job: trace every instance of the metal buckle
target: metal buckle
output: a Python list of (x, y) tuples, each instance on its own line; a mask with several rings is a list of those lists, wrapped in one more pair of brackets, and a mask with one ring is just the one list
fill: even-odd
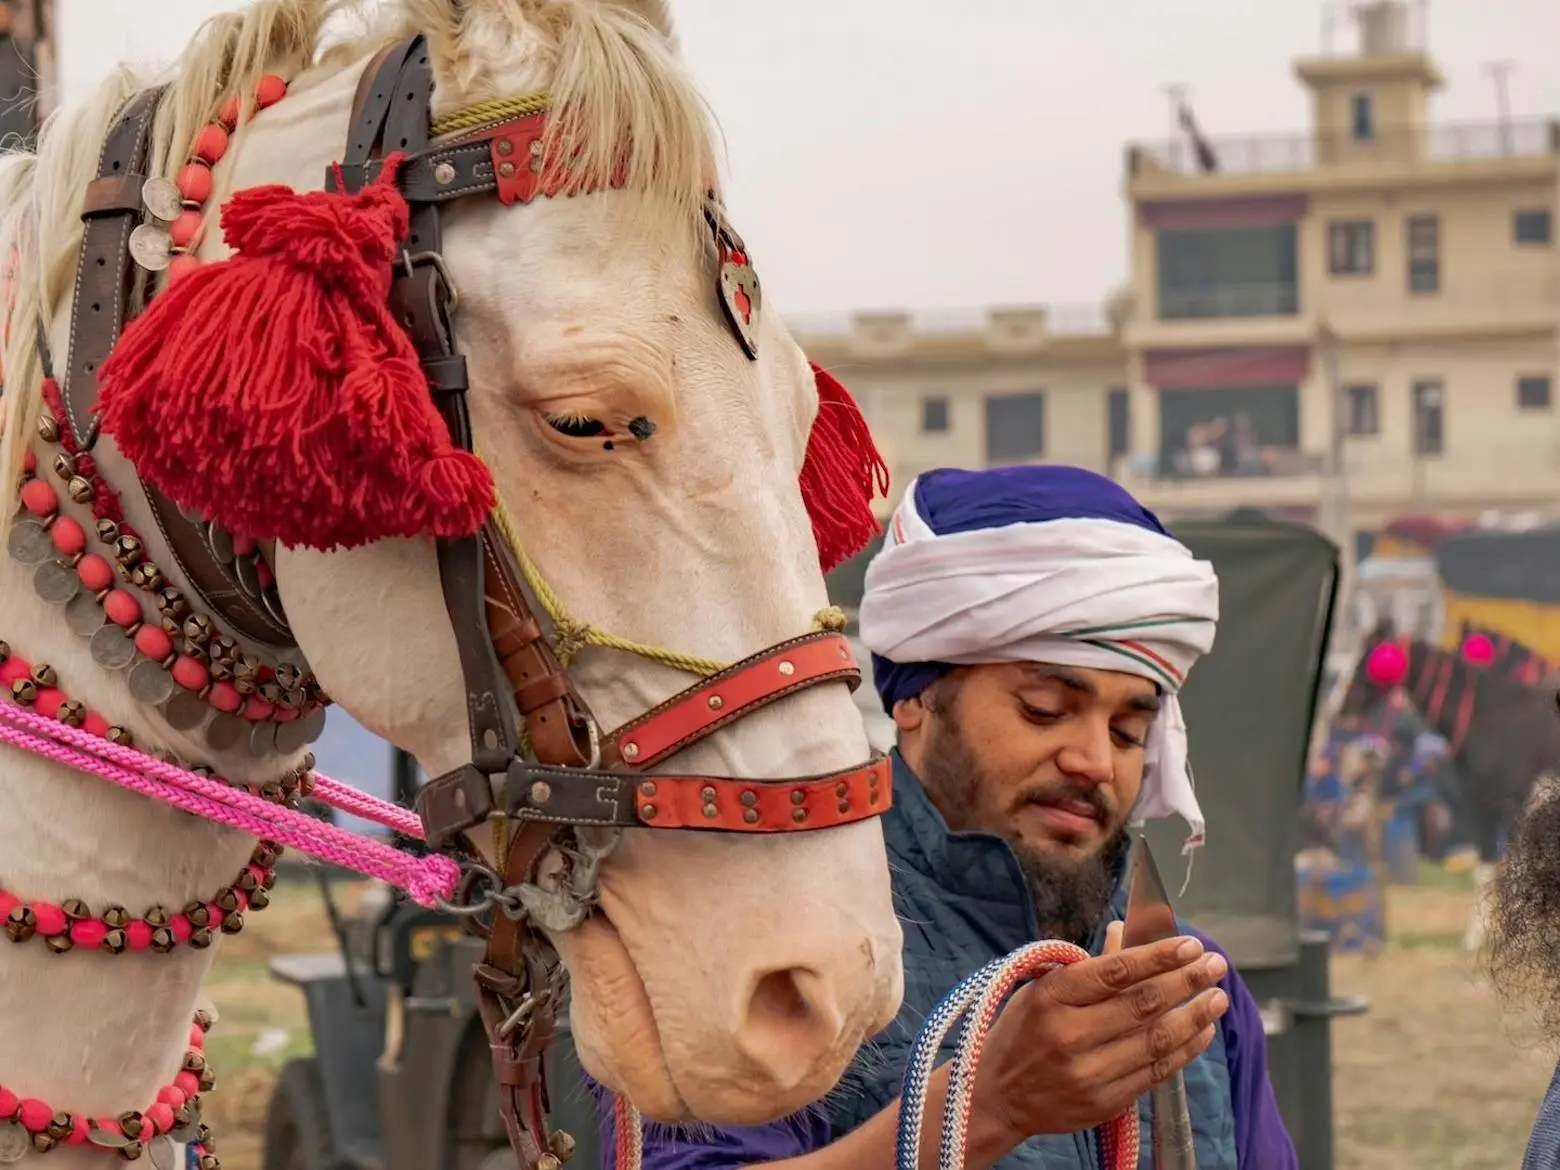
[(427, 251), (412, 253), (403, 249), (399, 258), (402, 267), (408, 279), (415, 275), (415, 267), (420, 264), (426, 264), (433, 267), (443, 287), (445, 299), (445, 308), (448, 313), (454, 313), (459, 305), (460, 299), (459, 291), (452, 278), (443, 256), (439, 252)]

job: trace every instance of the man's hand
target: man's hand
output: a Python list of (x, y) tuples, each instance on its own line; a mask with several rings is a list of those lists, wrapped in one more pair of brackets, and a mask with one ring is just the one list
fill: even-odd
[(1053, 971), (1016, 992), (991, 1028), (978, 1075), (974, 1105), (1017, 1143), (1033, 1135), (1070, 1133), (1095, 1127), (1126, 1111), (1143, 1093), (1189, 1063), (1212, 1043), (1216, 1022), (1228, 1008), (1228, 996), (1214, 985), (1227, 971), (1226, 961), (1193, 938), (1182, 937), (1120, 951), (1120, 925), (1112, 924), (1106, 954)]

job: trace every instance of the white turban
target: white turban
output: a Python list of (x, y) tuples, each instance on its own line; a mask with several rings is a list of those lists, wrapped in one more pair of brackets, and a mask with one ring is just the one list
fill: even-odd
[[(867, 569), (860, 613), (860, 639), (874, 654), (894, 664), (1032, 662), (1129, 672), (1153, 681), (1163, 690), (1163, 706), (1147, 740), (1144, 785), (1131, 814), (1134, 822), (1178, 813), (1190, 825), (1189, 849), (1203, 842), (1205, 826), (1190, 774), (1185, 723), (1177, 696), (1193, 663), (1212, 647), (1218, 615), (1218, 582), (1210, 563), (1196, 559), (1124, 490), (1106, 478), (1076, 468), (1044, 466), (974, 472), (936, 471), (911, 483), (893, 517), (883, 547)], [(879, 681), (887, 706), (894, 697), (892, 679)]]

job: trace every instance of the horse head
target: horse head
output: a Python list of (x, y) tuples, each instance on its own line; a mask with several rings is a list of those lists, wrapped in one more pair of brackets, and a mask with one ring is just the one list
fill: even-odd
[[(259, 783), (296, 769), (328, 697), (442, 779), (441, 809), (492, 801), (491, 815), (446, 819), (503, 877), (522, 837), (488, 826), (592, 822), (564, 840), (528, 838), (530, 893), (556, 893), (571, 864), (589, 870), (572, 906), (533, 916), (572, 976), (572, 1028), (585, 1067), (656, 1118), (754, 1124), (795, 1111), (829, 1090), (862, 1041), (893, 1019), (901, 991), (900, 945), (879, 824), (887, 773), (870, 755), (822, 578), (838, 513), (865, 505), (847, 398), (809, 363), (760, 289), (717, 193), (714, 135), (676, 49), (664, 5), (650, 0), (397, 0), (388, 25), (346, 45), (326, 42), (327, 0), (263, 0), (211, 22), (181, 61), (149, 120), (147, 174), (176, 182), (183, 205), (164, 234), (141, 237), (137, 262), (176, 271), (103, 370), (103, 429), (94, 466), (123, 492), (143, 584), (191, 599), (170, 628), (207, 639), (172, 688), (143, 663), (91, 657), (11, 571), (6, 618), (138, 743)], [(124, 73), (46, 133), (39, 163), (0, 176), (23, 210), (6, 210), (0, 241), (21, 254), (9, 310), (6, 456), (12, 476), (54, 457), (35, 436), (65, 423), (38, 400), (45, 349), (76, 366), (82, 305), (70, 304), (82, 200), (104, 139), (139, 83)], [(291, 256), (261, 284), (232, 275), (258, 260), (231, 240), (331, 180), (338, 191), (296, 211), (316, 225), (386, 183), (410, 201), (411, 237), (380, 270), (355, 284), (364, 306), (291, 301), (304, 278), (339, 292), (378, 244), (341, 259), (342, 237), (265, 243)], [(177, 903), (244, 844), (73, 781), (97, 812), (69, 828), (108, 854), (105, 872), (134, 871), (146, 854), (178, 850), (186, 859), (145, 872), (145, 899)], [(64, 832), (59, 785), (43, 806), (9, 824), (0, 851), (52, 897), (75, 876), (46, 846)], [(423, 460), (396, 490), (429, 492), (428, 517), (449, 530), (404, 532), (360, 516), (375, 461), (404, 470), (407, 442)], [(201, 583), (171, 547), (179, 525), (192, 525), (246, 579)], [(484, 682), (501, 665), (514, 685), (529, 744), (553, 735), (568, 760), (505, 758), (520, 729)], [(257, 368), (335, 368), (367, 353), (329, 401)], [(676, 703), (676, 730), (654, 751), (631, 733), (697, 679), (732, 682)], [(383, 388), (421, 365), (431, 408)], [(318, 326), (353, 311), (369, 323), (353, 341)], [(42, 782), (6, 786), (7, 806), (29, 806)], [(285, 101), (249, 100), (274, 75), (287, 80)], [(208, 375), (213, 392), (169, 403)], [(382, 313), (415, 343), (385, 336)]]

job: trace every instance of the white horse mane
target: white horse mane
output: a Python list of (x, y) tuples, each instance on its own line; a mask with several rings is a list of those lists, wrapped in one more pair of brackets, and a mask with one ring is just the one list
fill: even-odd
[[(436, 116), (476, 102), (515, 96), (507, 79), (518, 56), (532, 54), (542, 62), (554, 109), (570, 111), (569, 119), (553, 119), (548, 132), (567, 137), (575, 172), (599, 184), (619, 168), (625, 187), (661, 197), (652, 202), (675, 223), (693, 223), (716, 174), (713, 120), (702, 97), (677, 63), (667, 8), (662, 0), (397, 0), (365, 17), (359, 0), (258, 0), (242, 11), (220, 14), (204, 24), (178, 59), (156, 76), (121, 65), (89, 97), (58, 110), (41, 129), (36, 152), (0, 155), (0, 371), (6, 388), (0, 470), (14, 483), (38, 418), (42, 372), (35, 321), (68, 311), (84, 226), (79, 214), (103, 141), (121, 105), (135, 92), (162, 81), (169, 87), (154, 125), (150, 173), (171, 178), (189, 155), (196, 136), (228, 98), (252, 94), (260, 76), (282, 74), (295, 94), (381, 47), (418, 32), (427, 37), (439, 86), (433, 102)], [(332, 35), (341, 25), (356, 26), (356, 35), (342, 39)], [(0, 536), (11, 519), (0, 517)]]

